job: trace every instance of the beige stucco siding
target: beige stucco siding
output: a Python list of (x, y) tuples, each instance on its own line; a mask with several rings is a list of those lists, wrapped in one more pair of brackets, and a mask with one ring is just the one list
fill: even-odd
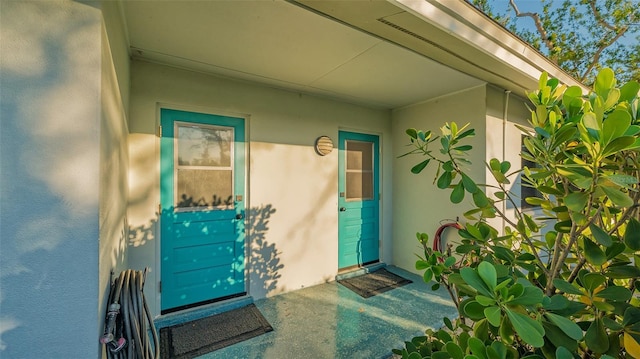
[(133, 61), (132, 68), (130, 126), (130, 191), (129, 224), (132, 235), (129, 251), (129, 266), (136, 268), (148, 266), (153, 270), (145, 287), (153, 313), (158, 315), (159, 297), (155, 287), (160, 279), (158, 264), (159, 242), (156, 213), (159, 201), (158, 144), (157, 127), (159, 105), (189, 111), (247, 117), (248, 148), (247, 205), (251, 253), (248, 262), (250, 295), (259, 298), (332, 280), (337, 272), (337, 221), (338, 149), (324, 157), (318, 156), (313, 149), (314, 140), (321, 135), (330, 135), (336, 147), (339, 129), (372, 133), (380, 136), (382, 146), (382, 214), (381, 229), (382, 247), (381, 260), (391, 261), (391, 197), (383, 194), (391, 191), (391, 146), (390, 115), (389, 111), (370, 109), (335, 101), (202, 74), (150, 63)]
[[(397, 159), (394, 163), (393, 191), (395, 199), (393, 205), (394, 220), (393, 235), (394, 241), (393, 262), (398, 266), (415, 272), (415, 254), (420, 252), (420, 247), (416, 239), (416, 232), (427, 232), (431, 240), (441, 221), (462, 218), (462, 214), (470, 208), (470, 196), (466, 196), (465, 201), (457, 205), (452, 205), (449, 200), (451, 190), (440, 190), (432, 183), (438, 166), (434, 162), (418, 176), (409, 171), (415, 165), (425, 158), (414, 155)], [(404, 133), (407, 128), (430, 130), (436, 135), (440, 135), (440, 128), (446, 122), (456, 122), (459, 126), (469, 123), (475, 130), (476, 136), (464, 142), (475, 146), (468, 159), (473, 163), (469, 168), (472, 178), (481, 184), (484, 180), (484, 171), (486, 124), (486, 87), (482, 86), (393, 111), (393, 135), (394, 157), (407, 153), (411, 148), (406, 146), (409, 142), (409, 137)], [(438, 140), (430, 147), (439, 155), (440, 144)]]

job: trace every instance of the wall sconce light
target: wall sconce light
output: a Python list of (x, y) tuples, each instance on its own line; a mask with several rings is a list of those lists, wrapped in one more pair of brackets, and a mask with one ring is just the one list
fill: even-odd
[(323, 136), (318, 137), (315, 142), (315, 149), (317, 153), (321, 156), (324, 156), (332, 152), (333, 148), (333, 142), (331, 138), (323, 135)]

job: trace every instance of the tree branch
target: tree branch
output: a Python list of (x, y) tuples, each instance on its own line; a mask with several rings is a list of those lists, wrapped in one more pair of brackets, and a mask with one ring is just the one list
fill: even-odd
[[(555, 45), (553, 41), (551, 41), (545, 29), (542, 24), (542, 22), (538, 13), (526, 12), (520, 12), (520, 11), (514, 1), (515, 0), (509, 0), (509, 3), (515, 12), (516, 17), (529, 17), (533, 19), (537, 30), (545, 44), (550, 53), (551, 53)], [(557, 60), (550, 59), (555, 62)]]
[(597, 50), (594, 54), (589, 65), (585, 70), (580, 77), (580, 82), (584, 82), (591, 71), (594, 69), (595, 65), (599, 63), (599, 59), (603, 51), (617, 41), (621, 37), (625, 34), (628, 29), (628, 25), (616, 30), (619, 31), (611, 40), (604, 43), (599, 46)]
[(596, 7), (596, 0), (589, 0), (589, 5), (592, 11), (597, 22), (604, 27), (609, 29), (614, 32), (617, 31), (615, 27), (610, 24), (606, 22)]

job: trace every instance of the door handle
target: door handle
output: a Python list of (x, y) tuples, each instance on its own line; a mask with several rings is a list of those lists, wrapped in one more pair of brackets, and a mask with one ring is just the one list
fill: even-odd
[(344, 207), (340, 207), (339, 211), (342, 212), (346, 211), (346, 208)]
[(235, 218), (239, 220), (242, 219), (243, 219), (243, 215), (241, 214), (236, 214)]

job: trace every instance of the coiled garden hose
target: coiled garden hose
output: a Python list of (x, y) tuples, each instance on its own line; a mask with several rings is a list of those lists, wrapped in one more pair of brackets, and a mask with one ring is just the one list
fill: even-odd
[[(146, 268), (144, 272), (125, 269), (113, 283), (111, 287), (106, 318), (104, 335), (100, 338), (100, 342), (105, 344), (108, 359), (160, 359), (158, 338), (144, 295), (143, 290), (146, 274)], [(149, 325), (150, 333), (147, 325)]]
[[(448, 228), (462, 229), (463, 227), (458, 221), (443, 224), (436, 230), (433, 243), (433, 250), (438, 251), (444, 254), (451, 255), (450, 250), (451, 249), (445, 248), (445, 242), (444, 244), (443, 232)], [(445, 258), (440, 258), (441, 263)]]

